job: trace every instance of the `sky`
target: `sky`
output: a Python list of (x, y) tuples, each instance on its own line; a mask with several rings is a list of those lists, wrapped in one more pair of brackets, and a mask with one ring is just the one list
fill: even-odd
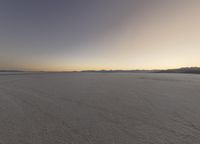
[(104, 0), (0, 0), (0, 69), (36, 70), (52, 71), (83, 70), (120, 69), (124, 70), (137, 69), (163, 69), (200, 66), (200, 0)]

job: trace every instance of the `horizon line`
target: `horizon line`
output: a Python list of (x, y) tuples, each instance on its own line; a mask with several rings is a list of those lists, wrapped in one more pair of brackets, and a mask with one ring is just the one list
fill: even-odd
[(0, 72), (97, 72), (103, 71), (107, 72), (105, 71), (109, 72), (110, 70), (110, 72), (114, 71), (112, 72), (117, 71), (128, 71), (126, 72), (131, 71), (160, 71), (171, 70), (186, 69), (200, 69), (200, 67), (196, 66), (194, 67), (181, 67), (175, 68), (159, 69), (101, 69), (95, 70), (97, 69), (80, 70), (57, 70), (59, 71), (53, 70), (31, 70), (15, 69), (0, 69)]

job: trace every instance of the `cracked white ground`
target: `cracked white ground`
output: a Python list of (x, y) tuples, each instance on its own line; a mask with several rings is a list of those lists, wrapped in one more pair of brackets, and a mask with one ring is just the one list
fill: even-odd
[(100, 73), (54, 73), (50, 74), (32, 74), (0, 75), (0, 144), (200, 144), (200, 75), (180, 74), (145, 74), (123, 73), (110, 73), (106, 74)]

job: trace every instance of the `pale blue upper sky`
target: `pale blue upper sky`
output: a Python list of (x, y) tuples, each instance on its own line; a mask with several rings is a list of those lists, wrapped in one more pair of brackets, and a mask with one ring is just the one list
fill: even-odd
[(71, 70), (94, 69), (143, 69), (166, 68), (171, 68), (185, 66), (200, 66), (199, 42), (200, 32), (199, 24), (200, 1), (172, 0), (165, 1), (159, 0), (2, 0), (0, 3), (0, 69), (17, 69), (40, 70)]

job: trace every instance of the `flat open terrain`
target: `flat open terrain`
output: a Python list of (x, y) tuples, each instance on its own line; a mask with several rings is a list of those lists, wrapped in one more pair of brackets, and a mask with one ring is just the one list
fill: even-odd
[(180, 74), (150, 74), (118, 73), (69, 73), (25, 74), (19, 74), (13, 75), (12, 74), (0, 74), (0, 144), (200, 144), (200, 75)]

